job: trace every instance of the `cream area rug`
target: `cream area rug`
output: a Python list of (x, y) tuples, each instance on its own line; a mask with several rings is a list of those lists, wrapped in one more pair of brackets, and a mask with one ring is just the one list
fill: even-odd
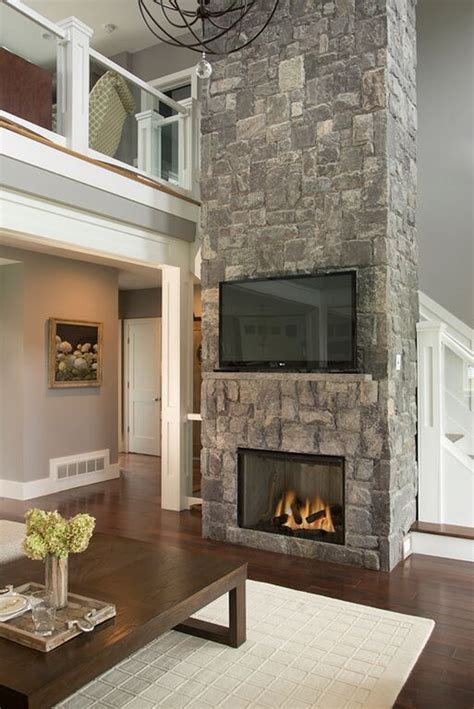
[[(221, 707), (228, 709), (304, 709), (310, 707), (329, 709), (388, 709), (392, 706), (430, 635), (435, 623), (431, 620), (395, 613), (263, 583), (247, 581), (247, 641), (237, 650), (172, 631), (160, 637), (63, 702), (59, 706), (77, 709), (92, 707), (151, 709), (155, 707), (201, 709)], [(197, 617), (227, 625), (227, 597), (222, 597), (201, 611)]]

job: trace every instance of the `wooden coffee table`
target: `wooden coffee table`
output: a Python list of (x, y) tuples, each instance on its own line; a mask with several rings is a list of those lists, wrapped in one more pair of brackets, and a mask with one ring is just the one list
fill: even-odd
[[(69, 586), (71, 591), (117, 604), (117, 616), (97, 627), (92, 633), (79, 636), (47, 654), (36, 651), (0, 638), (0, 705), (1, 709), (31, 708), (46, 709), (68, 696), (158, 636), (172, 629), (236, 647), (246, 641), (245, 609), (245, 585), (247, 565), (217, 556), (140, 542), (96, 533), (87, 552), (70, 557)], [(0, 567), (0, 588), (9, 583), (17, 585), (27, 581), (43, 582), (44, 566), (39, 562), (33, 562), (25, 558)], [(229, 628), (190, 618), (195, 613), (225, 593), (229, 594)]]

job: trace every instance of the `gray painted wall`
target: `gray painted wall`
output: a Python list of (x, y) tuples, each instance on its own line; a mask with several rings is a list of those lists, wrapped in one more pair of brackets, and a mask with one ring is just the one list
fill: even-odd
[(0, 478), (23, 480), (23, 433), (22, 429), (24, 400), (23, 379), (24, 358), (23, 337), (24, 295), (24, 269), (22, 264), (0, 266)]
[(180, 71), (195, 65), (200, 58), (199, 54), (189, 50), (164, 44), (157, 44), (132, 54), (132, 62), (133, 72), (144, 80), (148, 81)]
[(199, 54), (190, 50), (161, 43), (158, 43), (135, 53), (123, 52), (111, 57), (112, 60), (146, 81), (153, 80), (188, 68), (195, 65), (200, 58)]
[(474, 115), (474, 2), (470, 0), (419, 0), (417, 12), (418, 54), (417, 84), (418, 102), (418, 204), (419, 268), (420, 289), (469, 325), (474, 328), (474, 230), (473, 207), (474, 181), (474, 141), (473, 137)]
[(124, 290), (119, 292), (119, 315), (120, 319), (142, 318), (155, 317), (161, 317), (162, 313), (162, 293), (161, 288), (148, 288), (150, 289)]
[[(2, 398), (2, 405), (16, 420), (16, 425), (10, 424), (8, 435), (14, 430), (20, 437), (20, 450), (9, 452), (10, 460), (5, 461), (0, 476), (10, 480), (25, 481), (43, 478), (48, 475), (50, 458), (104, 449), (110, 449), (111, 463), (118, 460), (118, 272), (113, 268), (4, 247), (0, 247), (0, 256), (22, 261), (23, 278), (13, 272), (8, 283), (2, 278), (2, 331), (4, 322), (9, 323), (8, 338), (3, 338), (2, 367), (12, 368), (22, 356), (23, 362), (15, 373), (15, 382), (6, 382), (10, 388)], [(98, 321), (104, 324), (103, 373), (103, 385), (97, 388), (71, 389), (48, 389), (48, 321), (50, 317)], [(3, 448), (10, 448), (10, 440), (3, 438)]]

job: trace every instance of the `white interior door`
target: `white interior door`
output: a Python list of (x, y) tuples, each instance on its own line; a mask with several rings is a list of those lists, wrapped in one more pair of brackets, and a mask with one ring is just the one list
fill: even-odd
[(161, 454), (161, 318), (125, 319), (125, 386), (127, 406), (125, 426), (128, 451), (157, 456)]

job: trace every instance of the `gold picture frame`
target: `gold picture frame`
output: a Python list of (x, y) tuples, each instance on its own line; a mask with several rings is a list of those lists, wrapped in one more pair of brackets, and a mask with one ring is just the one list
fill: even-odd
[(103, 330), (103, 324), (98, 322), (49, 318), (49, 363), (48, 370), (49, 388), (97, 387), (102, 385)]

